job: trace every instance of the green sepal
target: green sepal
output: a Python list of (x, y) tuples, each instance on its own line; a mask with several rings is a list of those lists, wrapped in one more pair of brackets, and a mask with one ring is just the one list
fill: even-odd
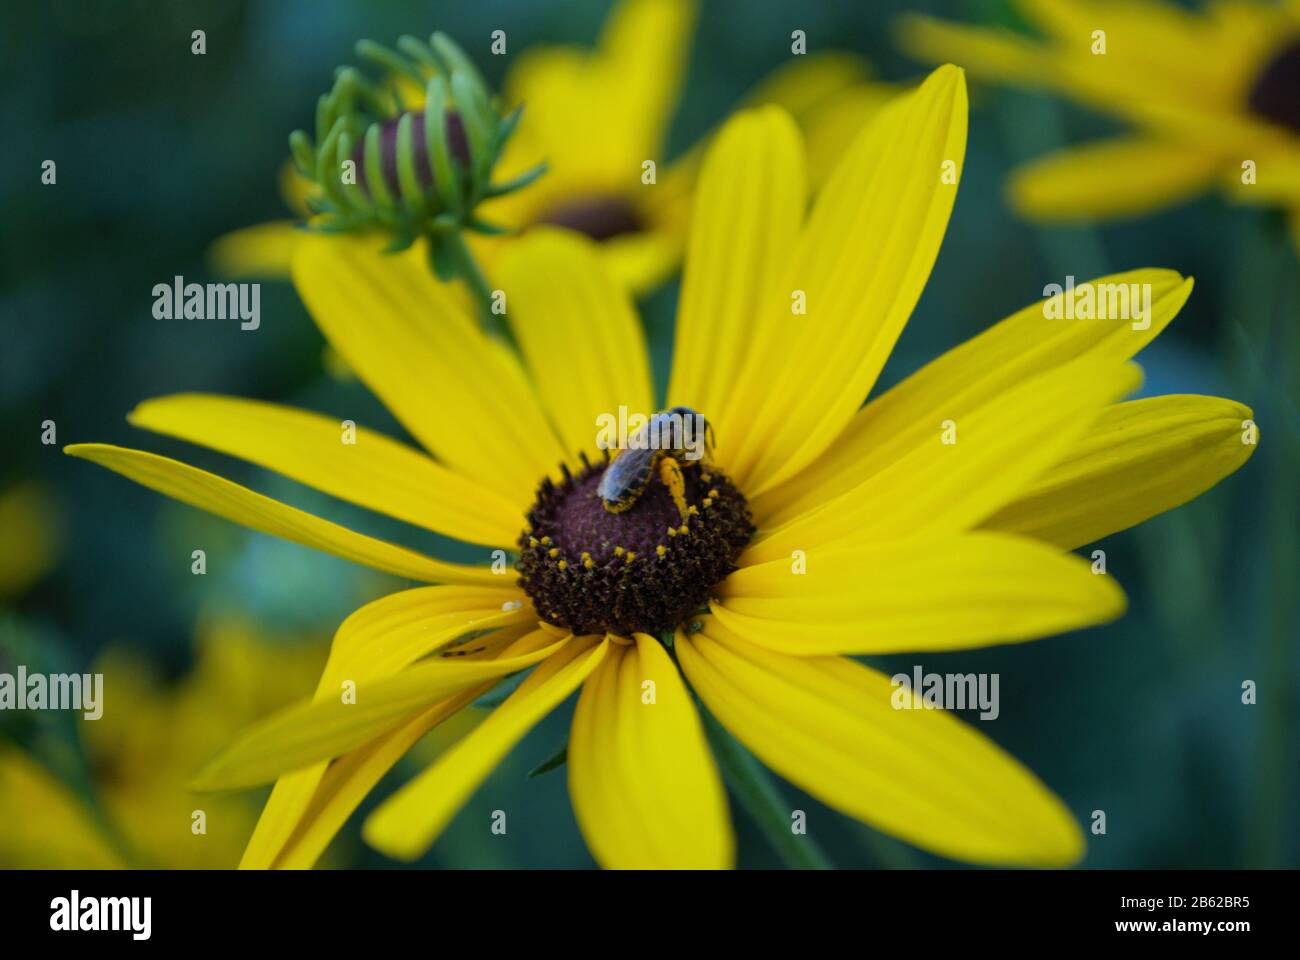
[(445, 65), (448, 74), (463, 73), (481, 89), (486, 89), (486, 85), (481, 75), (472, 61), (466, 57), (460, 47), (444, 33), (438, 31), (432, 35), (430, 41), (432, 49), (441, 62)]
[(426, 43), (415, 36), (409, 35), (404, 35), (397, 40), (397, 48), (432, 73), (441, 72), (443, 66)]
[(445, 111), (448, 95), (447, 83), (443, 77), (435, 76), (429, 82), (426, 93), (425, 124), (426, 145), (432, 168), (435, 189), (445, 208), (459, 216), (462, 202), (458, 185), (458, 180), (451, 157), (446, 135)]
[(396, 155), (398, 179), (403, 201), (413, 210), (419, 210), (423, 204), (423, 192), (415, 169), (416, 153), (413, 140), (413, 114), (407, 113), (402, 115), (398, 127), (396, 147)]
[(499, 154), (515, 131), (522, 116), (524, 108), (524, 104), (520, 104), (498, 123), (494, 141), (494, 153)]
[(547, 161), (543, 161), (521, 174), (502, 183), (490, 186), (484, 193), (484, 198), (492, 198), (513, 192), (529, 185), (543, 175), (548, 169)]
[(494, 236), (514, 235), (518, 232), (517, 228), (496, 224), (474, 215), (466, 224), (466, 228), (483, 235)]
[(329, 215), (303, 226), (310, 232), (321, 234), (340, 234), (353, 232), (354, 226), (345, 219), (334, 215)]
[(384, 247), (382, 252), (386, 254), (393, 254), (403, 252), (411, 247), (415, 240), (415, 235), (408, 233), (404, 234), (396, 234), (390, 243)]
[[(341, 186), (344, 194), (353, 210), (363, 215), (370, 214), (373, 210), (373, 206), (358, 182), (349, 183), (341, 181)], [(345, 131), (340, 135), (336, 161), (341, 176), (344, 162), (353, 159), (355, 145), (352, 136)], [(354, 172), (356, 177), (360, 177), (362, 172), (359, 168)]]
[(358, 56), (369, 60), (396, 73), (401, 73), (413, 80), (418, 85), (423, 83), (424, 78), (420, 71), (410, 60), (398, 53), (374, 41), (367, 39), (362, 39), (357, 42), (354, 48)]
[(299, 175), (308, 179), (314, 179), (315, 153), (310, 139), (304, 130), (295, 130), (289, 138), (290, 153)]
[(429, 255), (436, 277), (443, 282), (449, 282), (459, 275), (459, 253), (454, 245), (453, 234), (436, 231), (429, 234)]
[(391, 207), (393, 203), (393, 198), (384, 177), (381, 150), (381, 130), (379, 124), (372, 124), (366, 132), (364, 152), (364, 165), (366, 185), (373, 200), (380, 212)]
[(486, 105), (474, 102), (476, 91), (470, 77), (465, 73), (458, 71), (451, 75), (451, 91), (458, 108), (470, 149), (471, 173), (476, 184), (486, 183), (491, 164), (496, 160), (492, 150), (491, 135), (484, 122)]

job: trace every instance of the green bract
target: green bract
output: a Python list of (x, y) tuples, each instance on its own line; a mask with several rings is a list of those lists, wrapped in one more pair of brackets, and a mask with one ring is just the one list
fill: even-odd
[[(352, 65), (338, 69), (332, 89), (318, 100), (314, 139), (302, 129), (291, 134), (290, 145), (298, 172), (320, 188), (308, 203), (316, 216), (308, 228), (328, 233), (381, 229), (392, 235), (392, 250), (406, 249), (420, 236), (429, 237), (432, 263), (441, 280), (460, 276), (475, 287), (481, 281), (460, 236), (465, 229), (487, 234), (509, 232), (476, 216), (476, 208), (483, 200), (522, 188), (545, 172), (544, 162), (508, 182), (492, 184), (492, 172), (519, 119), (521, 107), (502, 117), (497, 96), (490, 94), (480, 74), (461, 49), (445, 35), (435, 32), (427, 43), (412, 36), (402, 36), (395, 51), (367, 39), (356, 44), (357, 55), (381, 67), (385, 75), (376, 82)], [(407, 102), (420, 87), (424, 90), (424, 107)]]

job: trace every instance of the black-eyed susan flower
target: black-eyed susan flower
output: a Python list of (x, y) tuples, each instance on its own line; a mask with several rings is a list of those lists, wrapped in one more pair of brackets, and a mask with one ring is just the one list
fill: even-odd
[(126, 867), (231, 869), (236, 865), (259, 812), (248, 796), (195, 794), (189, 787), (196, 756), (217, 750), (254, 718), (292, 703), (318, 673), (324, 656), (318, 645), (304, 643), (301, 637), (273, 636), (241, 620), (221, 615), (204, 617), (197, 632), (194, 668), (176, 680), (166, 680), (134, 651), (113, 646), (93, 665), (93, 672), (103, 675), (107, 698), (98, 718), (78, 720), (86, 767), (83, 778), (59, 778), (32, 754), (0, 740), (0, 867), (31, 869), (92, 869)]
[(1168, 324), (1191, 292), (1191, 281), (1167, 270), (1140, 270), (1103, 281), (1150, 285), (1149, 323), (1049, 320), (1041, 302), (1008, 318), (862, 406), (929, 276), (951, 211), (967, 133), (964, 75), (947, 66), (886, 106), (847, 148), (809, 213), (801, 136), (789, 115), (775, 106), (742, 113), (727, 124), (704, 158), (691, 229), (666, 406), (686, 405), (708, 417), (712, 455), (649, 481), (628, 510), (609, 511), (597, 493), (608, 463), (597, 446), (598, 424), (615, 410), (656, 410), (649, 362), (633, 304), (588, 239), (540, 230), (512, 245), (500, 268), (519, 356), (481, 332), (414, 253), (386, 257), (365, 240), (308, 238), (295, 254), (295, 284), (324, 333), (428, 453), (365, 430), (341, 445), (337, 419), (262, 403), (198, 394), (151, 400), (131, 414), (133, 424), (236, 455), (356, 504), (491, 550), (517, 550), (517, 571), (448, 563), (332, 524), (177, 461), (122, 447), (79, 444), (68, 451), (229, 519), (435, 586), (400, 591), (360, 609), (341, 625), (314, 700), (252, 728), (198, 776), (206, 789), (277, 783), (245, 855), (245, 866), (309, 866), (377, 781), (419, 737), (513, 672), (532, 671), (481, 724), (370, 814), (362, 832), (371, 845), (399, 859), (419, 857), (500, 760), (538, 720), (578, 691), (567, 754), (568, 783), (579, 826), (602, 866), (724, 867), (734, 858), (726, 799), (692, 694), (766, 765), (831, 806), (944, 857), (984, 863), (1067, 865), (1082, 855), (1083, 837), (1063, 802), (988, 739), (943, 711), (895, 709), (900, 691), (853, 656), (904, 651), (948, 651), (1023, 640), (1112, 620), (1125, 608), (1120, 587), (1068, 551), (1190, 499), (1242, 464), (1253, 448), (1241, 441), (1251, 411), (1229, 400), (1184, 395), (1118, 403), (1139, 380), (1129, 358)]
[(971, 27), (911, 14), (902, 23), (903, 46), (926, 61), (959, 63), (976, 77), (1055, 92), (1133, 125), (1133, 131), (1105, 140), (1070, 147), (1028, 163), (1013, 174), (1009, 187), (1010, 200), (1026, 215), (1047, 221), (1138, 215), (1168, 206), (1217, 186), (1237, 200), (1288, 209), (1300, 245), (1300, 4), (1253, 1), (1210, 3), (1202, 13), (1160, 0), (1018, 0), (1017, 5), (1038, 33), (1034, 37), (1008, 29)]
[[(570, 229), (596, 240), (608, 270), (639, 293), (654, 288), (678, 268), (687, 231), (690, 194), (698, 168), (699, 150), (691, 150), (669, 163), (666, 154), (667, 129), (680, 97), (697, 13), (695, 0), (618, 0), (594, 48), (543, 46), (505, 54), (512, 58), (503, 85), (502, 99), (511, 112), (523, 109), (498, 161), (502, 183), (524, 182), (542, 159), (548, 171), (528, 187), (491, 198), (476, 208), (483, 220), (515, 230), (546, 224)], [(788, 108), (810, 134), (811, 173), (821, 173), (865, 117), (878, 108), (889, 87), (868, 80), (868, 66), (859, 58), (844, 53), (816, 52), (793, 57), (753, 92), (751, 103), (776, 103)], [(302, 234), (291, 220), (251, 227), (223, 237), (213, 247), (214, 266), (227, 275), (287, 275), (293, 246)], [(466, 237), (476, 258), (489, 268), (507, 238), (471, 235)], [(302, 212), (301, 183), (285, 191), (292, 208)], [(419, 97), (419, 89), (405, 91), (408, 99)]]

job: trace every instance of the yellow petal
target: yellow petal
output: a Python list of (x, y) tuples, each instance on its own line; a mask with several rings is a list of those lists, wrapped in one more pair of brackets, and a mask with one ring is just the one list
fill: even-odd
[(502, 180), (518, 175), (544, 159), (547, 163), (547, 174), (527, 189), (487, 201), (481, 209), (492, 221), (523, 226), (557, 199), (581, 190), (605, 192), (639, 174), (639, 163), (631, 170), (625, 169), (628, 162), (617, 128), (608, 128), (604, 121), (618, 106), (618, 91), (606, 74), (614, 66), (595, 63), (589, 51), (574, 47), (539, 46), (525, 49), (514, 58), (503, 82), (503, 101), (512, 108), (523, 105), (524, 111), (499, 163)]
[(25, 753), (0, 740), (0, 821), (5, 825), (0, 831), (0, 867), (6, 870), (27, 869), (118, 869), (125, 866), (120, 855), (103, 832), (100, 819), (76, 794)]
[(1051, 85), (1053, 76), (1052, 53), (1041, 43), (1006, 29), (968, 26), (918, 14), (908, 14), (898, 19), (896, 31), (900, 48), (923, 62), (938, 64), (953, 63), (969, 71), (973, 78), (1017, 83), (1033, 87)]
[[(1293, 170), (1296, 146), (1294, 134), (1285, 128), (1256, 117), (1251, 113), (1239, 109), (1236, 102), (1215, 105), (1199, 101), (1183, 90), (1170, 99), (1154, 98), (1133, 98), (1126, 95), (1134, 84), (1126, 79), (1122, 94), (1105, 87), (1093, 95), (1094, 101), (1101, 101), (1124, 120), (1147, 129), (1160, 138), (1192, 144), (1198, 152), (1216, 151), (1226, 166), (1225, 176), (1240, 178), (1242, 158), (1257, 159), (1258, 167), (1269, 173), (1281, 171), (1273, 165), (1276, 158)], [(1273, 178), (1267, 175), (1260, 183), (1269, 183)], [(1086, 88), (1079, 93), (1082, 98), (1087, 93)]]
[[(1077, 861), (1083, 852), (1083, 836), (1064, 805), (1026, 769), (986, 738), (945, 712), (919, 709), (919, 696), (893, 687), (888, 677), (843, 658), (794, 658), (753, 647), (714, 623), (690, 638), (679, 632), (676, 649), (684, 673), (705, 704), (731, 732), (773, 770), (827, 804), (917, 846), (950, 858), (980, 863), (1059, 867)], [(904, 698), (918, 709), (893, 709)]]
[(507, 753), (540, 720), (579, 687), (608, 651), (610, 641), (576, 637), (536, 668), (513, 694), (490, 714), (486, 720), (427, 769), (385, 801), (364, 823), (363, 836), (370, 845), (393, 858), (413, 861), (425, 852), (456, 812)]
[(336, 698), (340, 679), (375, 679), (392, 675), (467, 632), (533, 624), (537, 616), (516, 586), (499, 584), (489, 589), (481, 586), (439, 586), (414, 588), (385, 596), (354, 611), (337, 629), (317, 693), (317, 698)]
[(569, 789), (580, 828), (594, 856), (603, 867), (635, 869), (725, 868), (732, 864), (734, 848), (726, 797), (690, 695), (665, 649), (651, 637), (637, 633), (635, 647), (615, 644), (583, 688), (574, 716), (568, 750)]
[(774, 527), (846, 491), (907, 455), (909, 451), (932, 442), (938, 424), (949, 418), (960, 424), (970, 413), (1027, 380), (1087, 356), (1129, 359), (1166, 327), (1189, 297), (1193, 282), (1169, 270), (1141, 270), (1104, 277), (1090, 282), (1099, 297), (1124, 285), (1151, 288), (1151, 322), (1140, 330), (1127, 320), (1050, 320), (1049, 308), (1059, 314), (1066, 295), (1062, 293), (1029, 306), (946, 353), (863, 408), (833, 446), (800, 475), (769, 494), (751, 499), (751, 507), (761, 527)]
[(463, 308), (461, 299), (432, 276), (422, 243), (403, 254), (383, 254), (372, 237), (310, 236), (299, 246), (294, 259), (294, 282), (318, 325), (348, 363), (410, 433), (448, 466), (503, 495), (522, 509), (531, 501), (537, 483), (562, 459), (562, 450), (542, 413), (519, 362), (502, 343), (489, 339)]
[(693, 0), (621, 0), (613, 8), (604, 26), (598, 46), (598, 57), (609, 68), (608, 78), (620, 109), (608, 117), (629, 158), (635, 162), (659, 157), (667, 130), (679, 98), (694, 28), (697, 5)]
[(808, 181), (815, 188), (820, 185), (869, 119), (900, 91), (887, 84), (868, 82), (872, 72), (870, 64), (858, 55), (841, 51), (825, 51), (792, 57), (766, 77), (745, 98), (745, 106), (776, 105), (789, 112), (804, 135), (806, 143)]
[(344, 443), (343, 420), (284, 406), (245, 399), (201, 394), (183, 394), (146, 401), (127, 417), (135, 426), (196, 443), (257, 464), (339, 498), (467, 542), (490, 545), (512, 544), (523, 522), (517, 505), (435, 462), (422, 453), (377, 432), (354, 426), (354, 442)]
[(1256, 205), (1281, 206), (1294, 210), (1300, 206), (1300, 139), (1290, 144), (1291, 150), (1266, 154), (1253, 150), (1249, 162), (1254, 164), (1254, 179), (1243, 183), (1243, 177), (1247, 161), (1234, 159), (1222, 165), (1218, 185), (1233, 202)]
[(1140, 371), (1132, 364), (1105, 358), (1086, 358), (1024, 382), (958, 419), (945, 415), (929, 421), (930, 437), (898, 460), (845, 493), (764, 534), (741, 555), (740, 565), (790, 558), (792, 551), (839, 543), (876, 542), (971, 529), (1020, 494), (1036, 478), (1060, 460), (1108, 404), (1133, 391), (1140, 382)]
[(674, 274), (682, 259), (686, 238), (689, 203), (689, 191), (685, 197), (664, 197), (644, 214), (647, 226), (642, 231), (615, 236), (600, 242), (597, 253), (608, 274), (639, 298), (656, 289)]
[[(401, 591), (364, 605), (347, 618), (336, 631), (329, 657), (314, 696), (315, 701), (338, 700), (344, 680), (358, 681), (387, 677), (472, 630), (497, 629), (499, 635), (512, 636), (534, 616), (517, 590), (461, 586), (438, 586)], [(245, 868), (267, 868), (272, 865), (307, 810), (327, 767), (323, 762), (282, 777), (277, 782), (260, 817), (240, 865)], [(531, 649), (521, 638), (517, 646), (500, 651), (503, 655)]]
[(338, 758), (329, 764), (288, 840), (274, 862), (277, 869), (310, 869), (324, 852), (333, 838), (373, 788), (422, 736), (490, 690), (494, 683), (488, 682), (459, 694), (416, 715), (397, 728)]
[(524, 103), (525, 111), (499, 165), (505, 179), (545, 158), (549, 173), (530, 189), (488, 202), (483, 213), (494, 221), (520, 225), (535, 220), (551, 203), (576, 196), (608, 195), (648, 189), (640, 184), (641, 163), (653, 159), (662, 166), (664, 134), (678, 99), (691, 38), (696, 4), (690, 0), (626, 0), (612, 9), (596, 50), (547, 46), (526, 49), (513, 61), (503, 84), (504, 101), (512, 107)]
[(844, 90), (795, 118), (805, 135), (808, 177), (814, 192), (823, 184), (838, 164), (841, 157), (848, 151), (857, 135), (883, 108), (900, 94), (903, 88), (887, 83), (863, 83)]
[(773, 283), (791, 254), (805, 205), (803, 158), (798, 131), (786, 113), (771, 107), (739, 114), (728, 123), (707, 153), (695, 198), (677, 323), (669, 402), (691, 406), (703, 413), (714, 424), (720, 462), (728, 463), (750, 425), (749, 411), (768, 384), (742, 376), (757, 320), (778, 293)]
[(1081, 3), (1074, 0), (1017, 0), (1017, 5), (1027, 18), (1071, 48), (1090, 50), (1094, 30), (1105, 30), (1107, 37), (1107, 56), (1116, 55), (1127, 61), (1144, 60), (1152, 66), (1161, 65), (1181, 76), (1204, 78), (1213, 68), (1205, 53), (1211, 21), (1177, 5), (1159, 0), (1125, 3)]
[(491, 585), (502, 580), (487, 567), (473, 567), (436, 560), (410, 550), (353, 531), (260, 494), (208, 472), (171, 459), (136, 450), (104, 444), (77, 444), (66, 447), (64, 453), (95, 462), (151, 489), (244, 526), (399, 576), (419, 581)]
[[(896, 99), (880, 111), (843, 156), (821, 192), (781, 280), (756, 319), (745, 373), (748, 427), (725, 459), (730, 474), (747, 493), (757, 494), (787, 479), (819, 456), (850, 421), (873, 384), (923, 288), (945, 231), (965, 150), (967, 100), (962, 73), (954, 67), (936, 69), (919, 88)], [(723, 384), (728, 389), (741, 393), (738, 384)], [(795, 312), (805, 302), (806, 313)]]
[[(864, 82), (871, 72), (868, 62), (853, 53), (830, 51), (792, 57), (772, 73), (744, 98), (742, 106), (747, 109), (770, 105), (785, 109), (808, 137), (808, 176), (813, 185), (820, 184), (863, 125), (896, 91), (882, 84)], [(603, 242), (600, 247), (614, 275), (625, 279), (639, 296), (661, 284), (681, 261), (687, 239), (693, 195), (707, 147), (717, 138), (718, 130), (710, 130), (665, 170), (661, 164), (654, 194), (635, 194), (649, 201), (639, 204), (641, 213), (648, 226), (646, 232), (616, 237)], [(803, 216), (801, 207), (794, 230)]]
[(601, 415), (617, 416), (620, 405), (648, 416), (655, 412), (647, 352), (641, 325), (626, 288), (611, 278), (601, 261), (596, 245), (583, 237), (565, 231), (537, 229), (512, 244), (502, 256), (497, 276), (507, 297), (509, 319), (535, 385), (571, 459), (579, 453), (594, 452)]
[(1134, 136), (1095, 142), (1068, 148), (1018, 167), (1008, 183), (1008, 192), (1013, 206), (1026, 217), (1048, 220), (1066, 220), (1136, 216), (1183, 201), (1207, 189), (1215, 181), (1224, 164), (1216, 152), (1196, 149), (1187, 145)]
[(260, 815), (240, 861), (239, 869), (270, 869), (302, 817), (328, 767), (327, 763), (322, 762), (305, 769), (282, 776), (276, 782)]
[(1091, 543), (1193, 499), (1242, 466), (1256, 448), (1258, 432), (1250, 430), (1254, 415), (1248, 407), (1230, 400), (1203, 396), (1177, 395), (1131, 401), (1108, 408), (1093, 427), (1071, 447), (1067, 456), (1021, 495), (985, 522), (984, 527), (1039, 538), (1068, 549)]
[(238, 278), (261, 278), (279, 280), (288, 278), (294, 249), (305, 233), (295, 221), (276, 221), (239, 229), (218, 238), (208, 250), (207, 257), (213, 272), (223, 277)]
[[(964, 26), (919, 16), (902, 20), (899, 41), (913, 55), (932, 62), (953, 62), (970, 70), (973, 77), (1032, 87), (1050, 87), (1094, 108), (1143, 123), (1169, 111), (1186, 114), (1184, 119), (1167, 125), (1170, 131), (1180, 126), (1191, 134), (1187, 143), (1205, 143), (1203, 123), (1199, 131), (1185, 124), (1196, 113), (1206, 120), (1240, 114), (1240, 93), (1266, 52), (1257, 38), (1228, 37), (1214, 20), (1166, 3), (1081, 3), (1070, 0), (1025, 0), (1026, 13), (1050, 36), (1040, 42), (1006, 30)], [(1235, 4), (1240, 8), (1267, 9), (1258, 4)], [(1093, 50), (1104, 38), (1104, 57)]]
[(872, 74), (871, 65), (859, 55), (842, 51), (824, 51), (792, 57), (769, 74), (745, 97), (746, 106), (776, 105), (787, 111), (798, 121), (805, 115), (842, 95), (845, 91), (867, 80)]
[[(867, 83), (872, 74), (871, 64), (857, 54), (831, 50), (792, 57), (772, 71), (744, 97), (740, 108), (747, 110), (764, 106), (776, 106), (787, 112), (812, 140), (815, 135), (811, 131), (845, 99), (853, 99), (863, 89), (884, 89), (884, 84)], [(661, 176), (659, 185), (675, 195), (684, 190), (688, 195), (698, 177), (707, 146), (717, 137), (718, 131), (712, 130), (701, 138), (685, 153), (673, 160), (669, 177)], [(660, 206), (664, 191), (659, 189), (657, 199)], [(849, 139), (839, 145), (847, 147)], [(857, 134), (860, 124), (851, 133)]]
[(416, 713), (470, 687), (520, 671), (546, 658), (562, 644), (557, 640), (539, 650), (519, 656), (478, 660), (443, 657), (416, 664), (382, 680), (360, 681), (332, 698), (322, 698), (284, 710), (250, 728), (194, 778), (192, 788), (201, 791), (247, 787), (273, 780), (282, 773), (294, 771), (343, 754), (399, 726)]
[(979, 532), (957, 536), (892, 543), (808, 550), (799, 563), (785, 559), (737, 570), (718, 589), (719, 598), (710, 603), (715, 619), (749, 641), (792, 655), (949, 650), (1028, 640), (1110, 621), (1122, 614), (1126, 600), (1111, 576), (1093, 574), (1090, 565), (1080, 558), (1029, 539)]
[(293, 159), (286, 159), (281, 166), (278, 177), (278, 185), (281, 196), (288, 208), (300, 219), (305, 220), (311, 216), (310, 199), (321, 192), (319, 187), (314, 181), (300, 175)]
[[(1054, 38), (1055, 70), (1051, 71), (1073, 95), (1113, 110), (1124, 111), (1128, 101), (1184, 101), (1207, 104), (1221, 110), (1236, 110), (1239, 85), (1249, 79), (1242, 72), (1255, 70), (1263, 51), (1251, 54), (1250, 46), (1221, 35), (1214, 19), (1160, 0), (1124, 3), (1080, 3), (1069, 0), (1018, 0), (1026, 16)], [(1098, 70), (1100, 57), (1093, 54), (1096, 30), (1105, 36), (1105, 66)], [(1237, 4), (1241, 7), (1264, 7), (1260, 4)], [(1132, 96), (1133, 90), (1142, 90), (1142, 97)]]

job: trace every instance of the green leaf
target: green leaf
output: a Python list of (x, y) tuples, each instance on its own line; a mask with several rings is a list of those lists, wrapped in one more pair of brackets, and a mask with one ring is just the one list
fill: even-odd
[(542, 775), (558, 768), (566, 764), (567, 760), (567, 741), (555, 754), (527, 774), (528, 778), (531, 779)]

